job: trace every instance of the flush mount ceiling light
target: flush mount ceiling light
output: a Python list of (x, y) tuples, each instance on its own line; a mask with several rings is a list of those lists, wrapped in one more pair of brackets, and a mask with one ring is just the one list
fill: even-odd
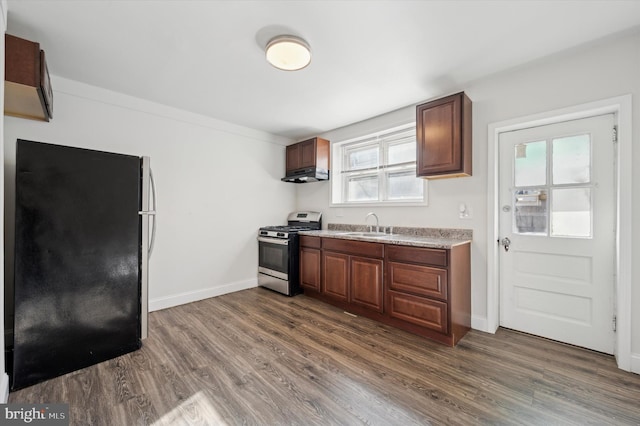
[(282, 70), (291, 71), (299, 70), (307, 66), (311, 60), (311, 54), (309, 45), (306, 41), (298, 37), (290, 35), (281, 35), (273, 38), (266, 44), (266, 58), (269, 63), (275, 67)]

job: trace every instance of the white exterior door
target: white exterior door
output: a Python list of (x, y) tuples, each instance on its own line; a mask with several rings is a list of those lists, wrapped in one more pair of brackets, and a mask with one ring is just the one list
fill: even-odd
[(503, 133), (499, 137), (500, 226), (500, 325), (506, 327), (611, 354), (614, 349), (613, 317), (615, 249), (615, 218), (614, 145), (613, 138), (614, 114), (600, 116)]

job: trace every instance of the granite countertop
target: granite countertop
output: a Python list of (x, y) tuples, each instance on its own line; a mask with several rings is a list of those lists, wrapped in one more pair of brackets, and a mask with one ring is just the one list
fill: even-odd
[(368, 227), (361, 225), (329, 224), (327, 230), (307, 231), (300, 231), (299, 235), (317, 236), (319, 237), (361, 241), (429, 248), (449, 249), (455, 246), (472, 242), (472, 230), (462, 229), (424, 228), (393, 227), (393, 233), (379, 234), (372, 234), (368, 232)]

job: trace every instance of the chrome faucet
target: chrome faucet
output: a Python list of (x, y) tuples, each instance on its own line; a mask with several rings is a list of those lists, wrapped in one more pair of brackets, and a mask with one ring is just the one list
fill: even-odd
[[(376, 220), (376, 232), (379, 232), (379, 219), (377, 215), (375, 213), (371, 212), (367, 214), (365, 218), (365, 224), (366, 226), (367, 219), (371, 216), (373, 216)], [(372, 232), (372, 227), (373, 226), (369, 225), (369, 231)]]

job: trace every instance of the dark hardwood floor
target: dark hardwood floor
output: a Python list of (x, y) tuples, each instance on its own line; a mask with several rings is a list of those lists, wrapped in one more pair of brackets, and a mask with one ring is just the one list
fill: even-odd
[(9, 402), (69, 402), (72, 425), (138, 425), (254, 424), (337, 425), (366, 424), (385, 425), (434, 424), (532, 424), (541, 425), (564, 424), (640, 424), (640, 376), (618, 370), (612, 357), (503, 329), (493, 335), (471, 330), (453, 349), (361, 317), (354, 318), (333, 307), (303, 296), (288, 298), (259, 287), (150, 314), (150, 335), (141, 350), (10, 394)]

